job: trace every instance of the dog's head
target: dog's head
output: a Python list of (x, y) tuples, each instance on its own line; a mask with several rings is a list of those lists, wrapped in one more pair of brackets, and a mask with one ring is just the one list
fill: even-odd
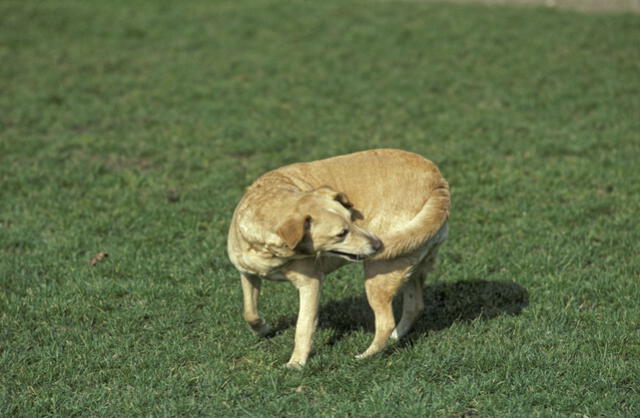
[(323, 187), (304, 193), (297, 201), (295, 206), (277, 230), (277, 234), (283, 241), (286, 247), (296, 254), (302, 254), (315, 255), (325, 253), (341, 257), (351, 261), (359, 261), (375, 255), (382, 249), (382, 242), (372, 234), (355, 225), (354, 221), (362, 216), (349, 201), (347, 196), (328, 187)]

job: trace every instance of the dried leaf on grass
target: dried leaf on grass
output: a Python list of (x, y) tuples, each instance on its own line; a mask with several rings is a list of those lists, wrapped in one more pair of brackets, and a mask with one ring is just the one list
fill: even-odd
[(98, 252), (90, 261), (90, 265), (93, 266), (94, 266), (99, 262), (104, 259), (108, 257), (108, 253), (104, 252)]

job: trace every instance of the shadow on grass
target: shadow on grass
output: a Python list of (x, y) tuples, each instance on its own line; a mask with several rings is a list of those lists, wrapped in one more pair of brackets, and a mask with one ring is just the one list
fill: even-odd
[[(518, 315), (528, 304), (528, 291), (520, 285), (512, 282), (496, 281), (478, 279), (476, 280), (465, 280), (452, 283), (432, 282), (425, 285), (425, 311), (415, 324), (412, 331), (400, 342), (401, 346), (405, 346), (431, 331), (437, 331), (448, 328), (454, 323), (483, 319), (487, 320), (503, 315)], [(320, 308), (320, 328), (328, 328), (335, 331), (328, 344), (333, 345), (351, 333), (358, 330), (374, 331), (374, 317), (364, 294), (328, 302)], [(287, 316), (276, 322), (276, 333), (295, 325), (296, 317)], [(394, 299), (394, 312), (397, 321), (401, 317), (401, 296)]]

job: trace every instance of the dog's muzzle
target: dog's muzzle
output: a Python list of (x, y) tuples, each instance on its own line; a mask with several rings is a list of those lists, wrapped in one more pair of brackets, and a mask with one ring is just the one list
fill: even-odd
[(361, 261), (371, 257), (379, 253), (384, 247), (382, 241), (375, 237), (370, 237), (370, 243), (371, 251), (365, 254), (356, 254), (335, 250), (331, 250), (326, 252), (328, 253), (339, 256), (353, 262)]

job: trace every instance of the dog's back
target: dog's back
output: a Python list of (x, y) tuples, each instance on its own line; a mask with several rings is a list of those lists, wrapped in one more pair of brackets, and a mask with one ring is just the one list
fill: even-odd
[(362, 219), (358, 221), (360, 225), (378, 236), (385, 243), (385, 250), (375, 258), (392, 258), (418, 249), (421, 245), (440, 232), (447, 220), (450, 208), (450, 195), (448, 185), (438, 169), (432, 162), (416, 154), (400, 150), (386, 149), (377, 149), (350, 154), (312, 162), (293, 164), (277, 170), (278, 174), (284, 175), (302, 190), (310, 190), (324, 186), (329, 186), (346, 194), (353, 205), (362, 215)]

